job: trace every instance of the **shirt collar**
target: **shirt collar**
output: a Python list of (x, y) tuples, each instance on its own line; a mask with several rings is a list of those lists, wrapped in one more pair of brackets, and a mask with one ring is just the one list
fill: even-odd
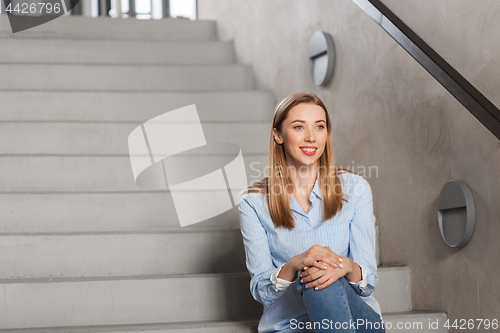
[(319, 171), (316, 179), (315, 184), (312, 190), (312, 194), (313, 192), (317, 197), (321, 199), (321, 192), (319, 186)]
[[(321, 199), (319, 184), (319, 172), (318, 175), (316, 179), (315, 184), (312, 191), (311, 190), (310, 199), (312, 205), (316, 205), (313, 202), (314, 196), (315, 196), (320, 199)], [(300, 205), (293, 196), (290, 196), (290, 200), (291, 208), (295, 210), (297, 212), (302, 215), (307, 216), (307, 214), (304, 215), (304, 211)]]

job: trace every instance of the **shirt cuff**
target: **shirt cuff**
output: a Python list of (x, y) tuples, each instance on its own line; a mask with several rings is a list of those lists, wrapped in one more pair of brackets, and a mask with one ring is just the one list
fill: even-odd
[(293, 283), (292, 281), (288, 281), (277, 277), (282, 268), (285, 264), (285, 263), (279, 267), (272, 273), (270, 278), (271, 282), (275, 285), (278, 290), (284, 290), (288, 288)]
[(362, 288), (366, 287), (367, 283), (366, 276), (366, 272), (363, 266), (357, 263), (360, 267), (361, 269), (362, 274), (361, 272), (362, 277), (361, 281), (357, 282), (353, 282), (349, 281), (351, 284), (358, 285)]

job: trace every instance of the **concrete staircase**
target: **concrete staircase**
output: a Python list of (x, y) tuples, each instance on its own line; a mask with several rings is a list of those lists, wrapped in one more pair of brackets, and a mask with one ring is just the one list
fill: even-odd
[[(208, 141), (227, 141), (236, 143), (241, 147), (250, 179), (261, 177), (253, 169), (263, 170), (267, 162), (269, 126), (275, 101), (269, 92), (256, 90), (250, 66), (234, 64), (233, 43), (216, 41), (216, 22), (179, 20), (144, 21), (124, 19), (63, 17), (27, 31), (11, 34), (6, 15), (0, 15), (0, 212), (0, 332), (255, 332), (263, 308), (249, 293), (249, 278), (236, 208), (205, 222), (181, 228), (169, 192), (143, 190), (135, 185), (128, 156), (127, 139), (132, 129), (153, 117), (186, 105), (196, 104)], [(446, 314), (412, 311), (409, 267), (379, 267), (380, 282), (375, 292), (386, 322), (422, 322), (425, 333), (430, 319), (444, 321)]]

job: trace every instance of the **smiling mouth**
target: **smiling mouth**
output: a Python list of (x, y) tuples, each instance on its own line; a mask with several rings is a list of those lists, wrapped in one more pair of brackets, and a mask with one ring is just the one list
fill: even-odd
[(312, 155), (315, 154), (315, 153), (317, 149), (318, 148), (300, 148), (304, 153), (308, 155)]

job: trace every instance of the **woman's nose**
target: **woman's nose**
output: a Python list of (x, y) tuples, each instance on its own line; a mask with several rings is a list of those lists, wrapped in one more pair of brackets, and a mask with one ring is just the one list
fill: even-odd
[(306, 140), (309, 141), (315, 141), (314, 135), (313, 132), (308, 132), (306, 136)]

